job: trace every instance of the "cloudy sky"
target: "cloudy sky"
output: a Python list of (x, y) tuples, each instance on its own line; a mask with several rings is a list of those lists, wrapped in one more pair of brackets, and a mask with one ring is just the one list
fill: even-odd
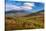
[[(21, 5), (20, 7), (19, 4), (16, 5), (16, 4), (14, 5), (13, 4), (6, 4), (6, 11), (8, 11), (8, 10), (12, 10), (12, 9), (20, 11), (20, 10), (31, 10), (34, 5), (34, 3), (24, 3), (23, 6)], [(18, 6), (17, 6), (18, 5)]]
[(28, 12), (32, 12), (39, 11), (44, 9), (44, 4), (43, 3), (35, 2), (29, 2), (25, 1), (27, 2), (23, 1), (18, 1), (6, 0), (6, 11), (14, 10), (21, 11), (19, 10), (24, 10)]

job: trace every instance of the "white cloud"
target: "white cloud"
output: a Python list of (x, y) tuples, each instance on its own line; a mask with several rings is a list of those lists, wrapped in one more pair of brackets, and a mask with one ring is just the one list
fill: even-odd
[(14, 9), (15, 10), (19, 10), (17, 11), (22, 10), (27, 10), (32, 9), (32, 6), (34, 6), (34, 3), (24, 3), (24, 6), (18, 6), (10, 4), (6, 4), (6, 11), (13, 10)]
[(25, 6), (34, 6), (34, 3), (24, 3)]

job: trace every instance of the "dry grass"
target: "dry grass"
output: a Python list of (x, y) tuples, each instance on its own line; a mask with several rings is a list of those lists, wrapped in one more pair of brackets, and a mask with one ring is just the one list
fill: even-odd
[(36, 16), (24, 17), (16, 17), (6, 16), (6, 29), (10, 30), (21, 29), (37, 29), (44, 28), (44, 17), (42, 16)]

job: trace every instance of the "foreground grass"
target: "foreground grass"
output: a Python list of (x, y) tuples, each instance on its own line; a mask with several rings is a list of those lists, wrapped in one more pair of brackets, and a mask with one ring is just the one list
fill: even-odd
[(42, 16), (35, 16), (23, 17), (18, 17), (6, 16), (6, 29), (10, 30), (23, 29), (39, 29), (44, 28), (44, 17)]

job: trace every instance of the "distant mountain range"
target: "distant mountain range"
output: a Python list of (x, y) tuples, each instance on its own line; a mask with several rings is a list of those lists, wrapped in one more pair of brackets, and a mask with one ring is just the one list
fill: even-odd
[(26, 12), (23, 10), (19, 10), (21, 11), (15, 10), (11, 10), (9, 11), (5, 11), (6, 14), (11, 13), (15, 13), (22, 12)]
[[(44, 12), (44, 10), (41, 10), (37, 12), (34, 12), (29, 14), (23, 13), (26, 11), (22, 10), (20, 11), (14, 10), (10, 10), (12, 11), (8, 11), (4, 13), (9, 16), (11, 15), (18, 16), (36, 16), (34, 15), (41, 13), (39, 12)], [(17, 12), (22, 12), (20, 13)]]
[(43, 10), (33, 13), (30, 14), (23, 17), (33, 16), (42, 15), (44, 15), (44, 10)]
[[(6, 14), (8, 14), (8, 13), (18, 13), (18, 12), (21, 12), (24, 13), (25, 12), (25, 10), (20, 10), (20, 11), (17, 11), (17, 10), (10, 10), (10, 11), (5, 11)], [(38, 12), (44, 12), (44, 10), (41, 10), (37, 12), (38, 13)], [(33, 13), (33, 12), (32, 12)], [(36, 12), (35, 13), (36, 13)]]

